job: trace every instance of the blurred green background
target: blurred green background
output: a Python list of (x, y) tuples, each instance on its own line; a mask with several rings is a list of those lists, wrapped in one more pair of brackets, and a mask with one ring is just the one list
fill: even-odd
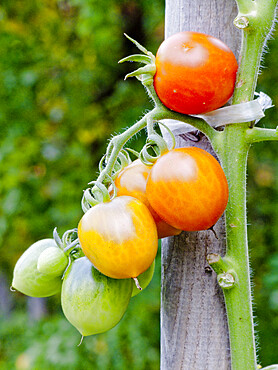
[[(0, 369), (32, 370), (37, 369), (127, 369), (140, 370), (159, 369), (159, 316), (160, 270), (158, 261), (154, 278), (149, 288), (133, 299), (125, 316), (119, 325), (108, 333), (86, 338), (79, 348), (80, 334), (66, 321), (61, 310), (58, 296), (36, 302), (20, 294), (9, 291), (14, 264), (23, 251), (35, 241), (52, 235), (52, 230), (57, 226), (60, 234), (76, 225), (82, 214), (80, 204), (82, 193), (88, 182), (96, 177), (98, 161), (104, 152), (108, 138), (134, 123), (151, 105), (142, 87), (135, 79), (124, 82), (124, 75), (131, 71), (132, 65), (118, 65), (117, 60), (136, 51), (131, 43), (123, 37), (124, 31), (154, 52), (163, 39), (164, 29), (164, 0), (113, 0), (99, 1), (77, 0), (39, 0), (19, 1), (2, 0), (0, 7), (0, 233), (1, 250), (0, 269)], [(278, 181), (277, 142), (255, 145), (250, 152), (248, 172), (248, 210), (251, 265), (253, 270), (254, 296), (260, 362), (264, 365), (278, 362)], [(269, 44), (269, 48), (259, 80), (258, 91), (263, 91), (272, 97), (274, 104), (278, 105), (278, 41), (275, 37)], [(271, 108), (259, 125), (275, 128), (277, 120), (277, 109)], [(135, 149), (140, 147), (144, 138), (142, 134), (132, 144)]]

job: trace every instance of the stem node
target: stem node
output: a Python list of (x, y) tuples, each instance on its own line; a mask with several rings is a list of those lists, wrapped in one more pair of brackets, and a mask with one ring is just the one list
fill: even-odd
[(218, 283), (222, 289), (231, 289), (235, 284), (235, 280), (234, 276), (230, 273), (222, 273), (217, 276), (217, 279)]
[(249, 19), (245, 16), (240, 16), (236, 17), (233, 23), (236, 27), (240, 29), (244, 29), (248, 27), (249, 25)]

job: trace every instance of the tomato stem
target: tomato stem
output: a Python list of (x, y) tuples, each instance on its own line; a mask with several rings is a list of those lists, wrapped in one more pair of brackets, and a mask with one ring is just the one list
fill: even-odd
[(74, 248), (74, 246), (75, 248), (78, 243), (79, 245), (79, 240), (77, 239), (75, 240), (66, 246), (63, 250), (65, 252), (66, 252)]
[[(229, 201), (225, 212), (226, 224), (226, 235), (227, 249), (225, 257), (216, 261), (212, 260), (211, 266), (219, 276), (225, 271), (225, 264), (227, 260), (231, 266), (231, 273), (236, 280), (231, 289), (223, 289), (227, 311), (230, 339), (232, 370), (249, 370), (257, 368), (251, 292), (248, 243), (247, 238), (246, 199), (246, 172), (248, 151), (251, 143), (266, 140), (277, 140), (278, 136), (276, 130), (250, 128), (251, 123), (228, 124), (220, 135), (212, 137), (212, 144), (221, 162), (229, 184)], [(233, 98), (233, 105), (252, 100), (254, 95), (260, 63), (264, 45), (272, 26), (275, 12), (276, 0), (261, 1), (237, 0), (239, 12), (234, 24), (243, 31), (242, 47), (236, 85)]]
[(245, 142), (244, 130), (239, 130), (234, 126), (227, 131), (225, 136), (226, 148), (220, 155), (222, 162), (223, 168), (226, 174), (230, 189), (229, 200), (225, 213), (226, 221), (226, 229), (227, 251), (224, 260), (229, 261), (232, 265), (236, 275), (236, 282), (232, 289), (223, 289), (226, 305), (230, 337), (230, 342), (232, 366), (232, 370), (250, 370), (256, 368), (256, 356), (253, 321), (250, 278), (249, 257), (247, 238), (246, 203), (246, 166), (249, 144)]
[(227, 258), (223, 258), (218, 254), (217, 254), (212, 253), (207, 255), (207, 260), (210, 265), (217, 274), (229, 273), (234, 274), (233, 267), (231, 263), (229, 262)]

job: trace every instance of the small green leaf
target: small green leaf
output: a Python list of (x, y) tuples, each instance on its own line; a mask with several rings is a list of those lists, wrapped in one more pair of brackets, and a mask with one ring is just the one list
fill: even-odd
[(147, 64), (152, 63), (152, 59), (151, 57), (147, 55), (138, 54), (135, 54), (128, 56), (120, 60), (118, 63), (129, 62), (138, 62)]
[(131, 38), (131, 37), (124, 33), (125, 37), (127, 37), (130, 41), (134, 43), (139, 50), (145, 54), (151, 56), (149, 57), (153, 58), (153, 60), (155, 59), (154, 55), (150, 52), (148, 50), (135, 40)]
[(153, 77), (154, 73), (155, 75), (156, 69), (155, 65), (150, 64), (143, 67), (139, 68), (136, 70), (130, 73), (125, 76), (125, 80), (130, 77), (136, 77), (145, 74), (151, 74)]

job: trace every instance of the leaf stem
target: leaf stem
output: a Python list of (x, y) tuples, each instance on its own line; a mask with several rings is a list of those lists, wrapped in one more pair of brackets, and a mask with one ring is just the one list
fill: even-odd
[(264, 141), (278, 141), (278, 133), (277, 129), (271, 129), (259, 128), (255, 127), (246, 131), (246, 138), (251, 144), (254, 143)]

